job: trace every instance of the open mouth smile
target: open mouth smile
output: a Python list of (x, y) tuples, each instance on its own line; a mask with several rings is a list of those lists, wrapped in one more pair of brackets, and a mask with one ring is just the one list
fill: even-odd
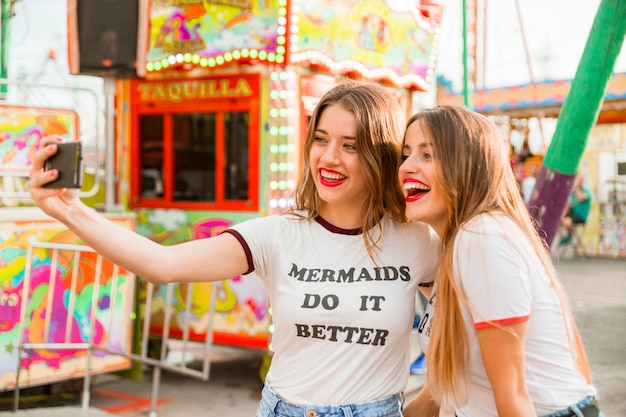
[(410, 202), (415, 201), (421, 198), (430, 191), (431, 187), (430, 187), (423, 183), (415, 180), (408, 179), (404, 181), (403, 188), (406, 194), (405, 201)]
[(347, 178), (346, 176), (339, 173), (335, 171), (331, 171), (324, 169), (319, 169), (319, 175), (320, 183), (326, 186), (330, 186), (331, 187), (341, 185)]

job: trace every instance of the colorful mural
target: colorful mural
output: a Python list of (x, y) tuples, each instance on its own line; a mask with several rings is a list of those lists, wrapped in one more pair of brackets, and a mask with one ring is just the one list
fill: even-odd
[[(271, 322), (266, 289), (259, 277), (252, 273), (225, 281), (214, 283), (174, 284), (170, 333), (175, 336), (180, 336), (186, 320), (190, 320), (191, 339), (204, 341), (209, 323), (209, 302), (212, 291), (216, 291), (215, 315), (213, 320), (214, 342), (228, 345), (262, 349), (268, 349), (268, 330)], [(191, 240), (216, 236), (234, 223), (231, 219), (211, 217), (208, 213), (177, 210), (148, 210), (139, 212), (137, 227), (138, 232), (153, 240), (166, 245)], [(166, 286), (156, 286), (152, 300), (151, 321), (152, 325), (151, 332), (156, 335), (162, 334), (166, 301)], [(191, 300), (190, 315), (186, 314), (188, 296)]]
[[(15, 387), (18, 365), (20, 369), (20, 386), (48, 383), (79, 376), (86, 370), (85, 350), (55, 349), (27, 349), (18, 354), (18, 344), (23, 343), (85, 343), (91, 340), (95, 346), (106, 346), (119, 352), (130, 352), (134, 281), (124, 270), (115, 268), (112, 263), (104, 259), (98, 263), (94, 252), (84, 252), (76, 259), (73, 250), (57, 250), (33, 246), (32, 257), (28, 258), (29, 245), (33, 242), (45, 242), (77, 245), (77, 237), (57, 222), (48, 220), (0, 221), (0, 389)], [(95, 373), (123, 369), (130, 367), (130, 360), (118, 355), (112, 355), (95, 349), (90, 369)], [(133, 219), (115, 220), (125, 227), (133, 227)], [(28, 300), (22, 298), (25, 284), (28, 285)], [(25, 314), (21, 324), (20, 319), (22, 308)]]
[(75, 112), (66, 110), (9, 106), (0, 106), (0, 170), (27, 171), (31, 163), (32, 154), (38, 149), (40, 139), (45, 136), (53, 134), (61, 135), (67, 141), (78, 140), (78, 116)]
[(173, 68), (187, 70), (198, 68), (210, 69), (236, 62), (257, 62), (282, 65), (318, 66), (333, 74), (355, 73), (367, 79), (390, 82), (398, 86), (427, 91), (434, 75), (438, 38), (443, 10), (439, 4), (424, 1), (418, 8), (413, 3), (382, 0), (353, 0), (349, 1), (329, 0), (266, 0), (262, 1), (242, 0), (153, 0), (150, 7), (145, 60), (141, 57), (139, 73), (156, 72)]
[[(210, 67), (241, 58), (267, 59), (281, 64), (285, 51), (283, 46), (279, 47), (277, 29), (280, 17), (278, 0), (255, 1), (251, 0), (228, 0), (207, 2), (203, 0), (152, 0), (150, 11), (150, 24), (149, 45), (146, 58), (148, 71), (165, 68), (171, 65), (185, 63)], [(175, 57), (180, 54), (180, 61)]]
[(613, 257), (626, 258), (626, 203), (605, 203), (600, 205), (600, 218), (598, 224), (598, 255), (609, 257)]
[(333, 0), (309, 0), (294, 2), (297, 6), (297, 21), (298, 29), (291, 39), (298, 39), (290, 43), (290, 62), (323, 65), (338, 73), (345, 66), (368, 77), (376, 79), (388, 77), (400, 85), (416, 84), (420, 89), (427, 90), (434, 70), (440, 14), (433, 15), (428, 19), (421, 14), (410, 1), (405, 3), (380, 0), (341, 1)]
[[(591, 210), (583, 231), (582, 241), (585, 254), (589, 255), (613, 258), (626, 258), (626, 177), (617, 176), (616, 158), (620, 161), (626, 161), (617, 157), (626, 158), (626, 123), (612, 123), (608, 124), (597, 124), (591, 130), (581, 162), (579, 171), (583, 176), (592, 194)], [(612, 196), (611, 190), (618, 190), (616, 194)]]

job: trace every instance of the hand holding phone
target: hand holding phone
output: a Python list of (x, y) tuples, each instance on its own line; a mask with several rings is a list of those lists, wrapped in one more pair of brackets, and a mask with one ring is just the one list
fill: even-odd
[(70, 142), (57, 143), (57, 153), (48, 158), (44, 165), (44, 171), (57, 169), (59, 174), (56, 180), (43, 185), (44, 188), (82, 188), (82, 145), (80, 141)]

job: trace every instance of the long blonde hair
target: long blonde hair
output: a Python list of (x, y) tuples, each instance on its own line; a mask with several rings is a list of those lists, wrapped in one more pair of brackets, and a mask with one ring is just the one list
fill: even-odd
[(321, 201), (312, 176), (310, 162), (310, 150), (315, 137), (315, 131), (322, 112), (330, 105), (339, 105), (354, 114), (357, 122), (356, 135), (356, 147), (369, 192), (361, 210), (361, 227), (368, 252), (377, 246), (377, 241), (382, 237), (382, 233), (374, 233), (383, 216), (387, 215), (398, 221), (405, 222), (405, 203), (397, 177), (397, 173), (405, 116), (396, 98), (381, 85), (363, 81), (347, 81), (333, 88), (322, 97), (313, 111), (307, 131), (304, 147), (304, 162), (299, 182), (296, 188), (294, 196), (295, 203), (294, 210), (303, 210), (307, 213), (306, 218), (313, 218), (319, 215)]
[(474, 217), (484, 213), (500, 212), (512, 219), (521, 229), (526, 236), (551, 277), (552, 283), (560, 299), (566, 320), (565, 324), (570, 338), (573, 354), (584, 377), (590, 382), (589, 365), (561, 283), (551, 261), (545, 240), (540, 237), (534, 221), (525, 206), (509, 161), (509, 148), (500, 138), (496, 127), (488, 118), (461, 106), (440, 106), (421, 111), (410, 118), (407, 124), (419, 123), (432, 140), (436, 174), (435, 185), (445, 192), (447, 211), (445, 224), (441, 236), (441, 259), (437, 282), (436, 311), (433, 318), (427, 360), (429, 389), (439, 404), (446, 397), (452, 397), (456, 403), (465, 403), (464, 387), (469, 355), (468, 336), (465, 330), (460, 306), (468, 302), (456, 284), (453, 269), (453, 252), (455, 239), (460, 229)]

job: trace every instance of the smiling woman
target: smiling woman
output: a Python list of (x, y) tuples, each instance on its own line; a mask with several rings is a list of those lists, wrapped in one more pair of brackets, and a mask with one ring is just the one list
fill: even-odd
[(396, 176), (404, 116), (397, 99), (383, 86), (369, 82), (347, 81), (327, 91), (313, 111), (304, 143), (304, 164), (292, 207), (284, 213), (255, 218), (238, 223), (218, 235), (177, 244), (161, 245), (132, 231), (116, 227), (81, 201), (75, 189), (48, 190), (43, 185), (55, 179), (56, 171), (43, 172), (44, 161), (57, 151), (58, 137), (43, 138), (42, 144), (53, 143), (35, 154), (30, 175), (30, 193), (42, 210), (61, 221), (85, 242), (107, 258), (153, 283), (219, 281), (254, 271), (267, 287), (275, 330), (272, 339), (274, 351), (256, 417), (283, 415), (323, 414), (329, 410), (364, 415), (402, 416), (403, 393), (409, 377), (410, 332), (415, 310), (415, 295), (420, 283), (430, 282), (437, 266), (438, 237), (425, 223), (405, 221), (403, 196)]
[[(337, 104), (328, 106), (319, 119), (315, 132), (315, 138), (311, 145), (309, 153), (312, 175), (322, 202), (320, 209), (320, 215), (337, 226), (347, 229), (355, 228), (360, 226), (359, 214), (369, 191), (366, 186), (357, 149), (356, 128), (356, 117), (353, 112)], [(340, 218), (331, 218), (332, 213), (342, 213)], [(354, 219), (348, 223), (346, 219)]]
[[(545, 417), (582, 415), (600, 417), (586, 355), (564, 291), (543, 240), (539, 235), (520, 193), (504, 147), (494, 124), (484, 116), (460, 106), (439, 106), (420, 111), (409, 120), (404, 140), (403, 159), (398, 175), (405, 186), (406, 214), (412, 220), (421, 220), (431, 225), (441, 237), (441, 262), (422, 321), (418, 327), (418, 339), (427, 361), (427, 382), (414, 400), (407, 404), (405, 417), (436, 416), (442, 403), (453, 406), (456, 416), (482, 416), (486, 417), (539, 415)], [(415, 188), (429, 190), (417, 194)]]
[(423, 125), (412, 118), (408, 123), (402, 150), (402, 164), (399, 172), (406, 196), (406, 213), (408, 218), (427, 222), (441, 235), (443, 224), (447, 216), (447, 206), (442, 194), (441, 186), (437, 182), (437, 178), (435, 174), (438, 165), (434, 163), (433, 158), (434, 152), (430, 135)]

